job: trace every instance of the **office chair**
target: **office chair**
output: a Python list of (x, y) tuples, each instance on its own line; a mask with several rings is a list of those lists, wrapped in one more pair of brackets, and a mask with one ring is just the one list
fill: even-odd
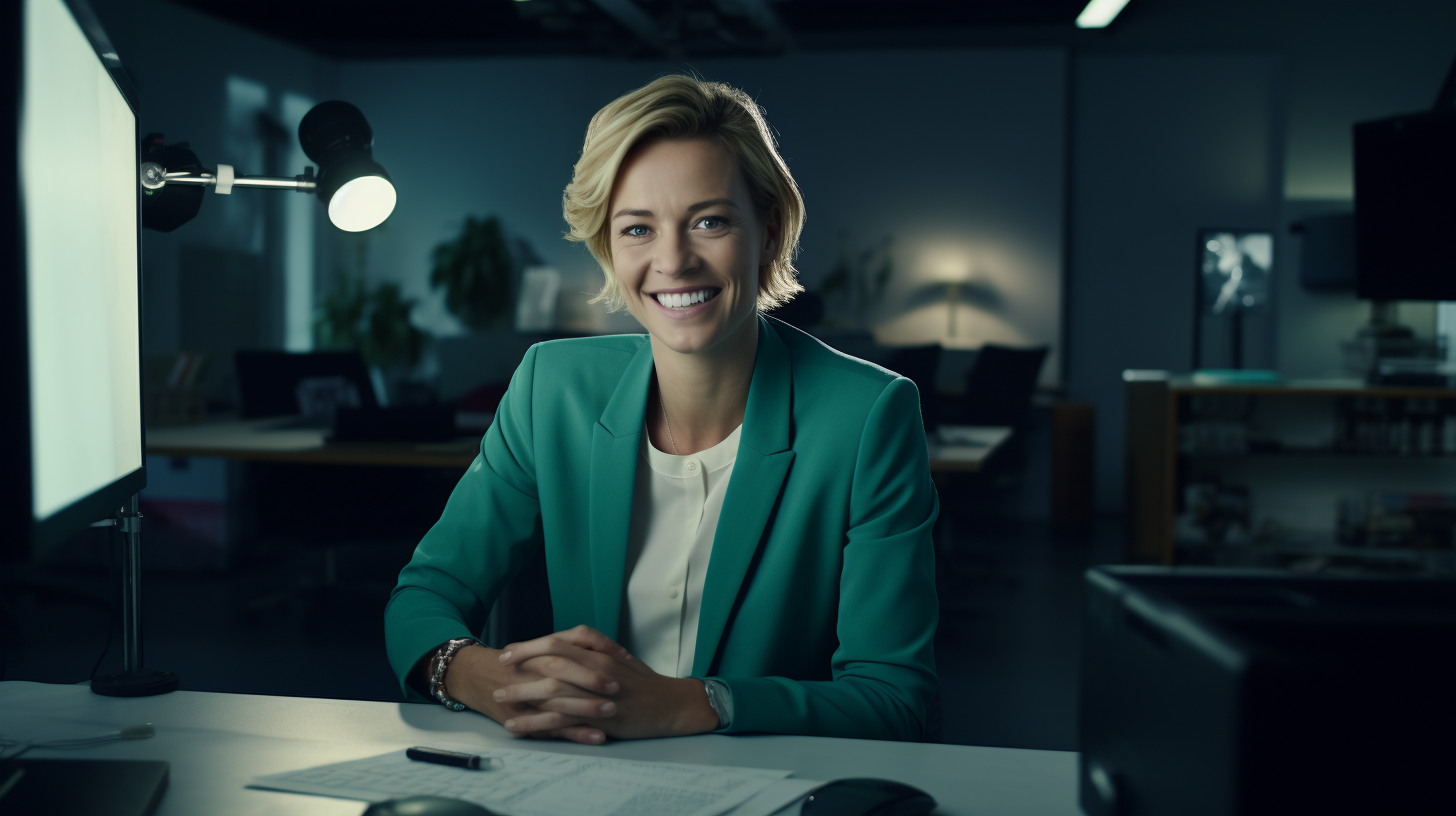
[(960, 420), (963, 425), (1004, 426), (1020, 429), (1026, 424), (1040, 371), (1049, 352), (1048, 347), (1016, 348), (986, 344), (978, 353), (966, 377), (966, 399)]
[(926, 431), (934, 431), (938, 426), (940, 419), (940, 403), (936, 393), (936, 374), (941, 356), (942, 346), (936, 344), (919, 346), (896, 348), (886, 360), (885, 367), (911, 380), (918, 388), (923, 422)]
[[(967, 425), (1011, 427), (1012, 435), (978, 472), (947, 474), (942, 483), (948, 496), (942, 497), (942, 508), (951, 529), (969, 529), (967, 522), (973, 508), (996, 512), (1009, 505), (1008, 495), (1020, 487), (1027, 463), (1027, 436), (1032, 400), (1042, 367), (1049, 352), (1049, 347), (1016, 348), (987, 344), (980, 350), (967, 374), (964, 400), (956, 414), (956, 422)], [(982, 564), (986, 576), (994, 575), (996, 565), (993, 559)], [(956, 569), (948, 553), (944, 562), (953, 574), (965, 571)], [(963, 556), (955, 559), (962, 568), (974, 561)]]

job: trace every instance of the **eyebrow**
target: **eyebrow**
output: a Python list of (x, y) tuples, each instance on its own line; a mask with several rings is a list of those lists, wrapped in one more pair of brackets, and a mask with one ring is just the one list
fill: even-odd
[[(713, 206), (725, 205), (737, 209), (736, 203), (726, 197), (699, 202), (688, 207), (686, 211), (690, 213)], [(653, 217), (652, 211), (643, 209), (623, 209), (615, 213), (611, 218), (615, 219), (623, 216), (644, 217)]]

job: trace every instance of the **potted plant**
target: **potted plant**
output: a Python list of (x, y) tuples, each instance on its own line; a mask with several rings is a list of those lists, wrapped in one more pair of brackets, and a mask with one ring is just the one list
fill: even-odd
[(488, 331), (508, 324), (512, 311), (511, 293), (514, 264), (510, 244), (497, 217), (479, 218), (468, 216), (460, 234), (455, 239), (438, 244), (432, 252), (431, 288), (444, 290), (446, 308), (472, 331)]
[[(836, 262), (821, 282), (819, 290), (824, 297), (841, 303), (847, 312), (853, 316), (853, 326), (866, 327), (871, 307), (882, 298), (887, 285), (893, 274), (893, 238), (889, 235), (851, 257), (845, 236), (841, 235), (840, 247)], [(828, 327), (840, 322), (828, 317), (822, 322)]]
[(401, 372), (419, 363), (428, 335), (413, 325), (409, 318), (416, 301), (404, 297), (397, 283), (385, 282), (371, 289), (364, 284), (362, 274), (345, 276), (338, 290), (322, 299), (314, 325), (316, 344), (321, 348), (358, 349), (368, 364), (387, 373)]

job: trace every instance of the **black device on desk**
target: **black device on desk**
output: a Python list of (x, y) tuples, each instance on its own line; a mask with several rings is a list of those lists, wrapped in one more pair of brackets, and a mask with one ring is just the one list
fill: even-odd
[(332, 395), (335, 407), (375, 408), (379, 405), (365, 361), (359, 352), (329, 352), (293, 353), (278, 351), (238, 351), (235, 357), (243, 419), (315, 414), (303, 404), (316, 392), (319, 400)]
[(801, 816), (923, 816), (930, 813), (936, 806), (936, 801), (927, 793), (910, 785), (890, 780), (871, 778), (849, 778), (834, 781), (814, 790), (804, 803), (800, 812)]
[(92, 816), (149, 816), (155, 809), (166, 787), (169, 764), (163, 761), (126, 760), (19, 759), (4, 763), (0, 773), (0, 783), (16, 770), (23, 772), (0, 800), (0, 813), (28, 816), (35, 814), (62, 816), (73, 814)]
[(293, 353), (276, 351), (240, 351), (235, 355), (243, 419), (283, 416), (297, 416), (278, 427), (332, 429), (331, 442), (447, 442), (455, 438), (455, 415), (450, 407), (434, 405), (381, 407), (362, 355), (358, 352)]
[(1456, 581), (1432, 579), (1376, 579), (1304, 576), (1271, 571), (1145, 567), (1099, 567), (1087, 571), (1079, 729), (1080, 805), (1091, 816), (1335, 813), (1450, 813), (1456, 800), (1449, 773), (1456, 761), (1456, 659)]
[(361, 816), (494, 816), (494, 812), (471, 802), (453, 798), (429, 795), (422, 795), (373, 803)]

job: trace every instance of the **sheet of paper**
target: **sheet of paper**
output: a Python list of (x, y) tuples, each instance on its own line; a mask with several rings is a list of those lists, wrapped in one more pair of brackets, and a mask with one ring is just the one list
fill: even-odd
[(409, 760), (402, 750), (363, 759), (252, 778), (249, 786), (285, 791), (375, 801), (429, 793), (475, 802), (503, 816), (718, 816), (789, 775), (791, 771), (609, 759), (514, 749), (470, 750), (503, 761), (499, 770), (475, 771)]
[(776, 813), (780, 816), (796, 816), (799, 812), (799, 801), (811, 792), (826, 783), (822, 781), (793, 778), (775, 780), (770, 785), (728, 812), (723, 816), (771, 816)]

